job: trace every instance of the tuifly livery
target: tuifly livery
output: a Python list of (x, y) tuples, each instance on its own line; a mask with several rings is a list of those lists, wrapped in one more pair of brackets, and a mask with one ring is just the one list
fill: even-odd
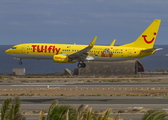
[(9, 49), (5, 51), (5, 53), (15, 58), (20, 60), (19, 64), (21, 65), (22, 63), (22, 59), (44, 59), (53, 60), (53, 62), (60, 63), (73, 63), (78, 62), (78, 63), (77, 67), (82, 68), (86, 67), (85, 61), (108, 61), (106, 62), (120, 61), (133, 59), (140, 58), (151, 55), (156, 51), (161, 49), (155, 48), (153, 47), (157, 35), (161, 20), (157, 19), (155, 19), (150, 25), (135, 41), (131, 43), (118, 46), (114, 46), (116, 40), (113, 41), (110, 46), (95, 45), (95, 44), (97, 37), (96, 35), (89, 45), (85, 45), (67, 44), (58, 44), (38, 43), (29, 43), (16, 45)]

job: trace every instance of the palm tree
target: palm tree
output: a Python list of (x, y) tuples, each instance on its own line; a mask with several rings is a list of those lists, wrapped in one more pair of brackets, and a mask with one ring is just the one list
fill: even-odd
[(39, 118), (39, 120), (107, 120), (108, 117), (111, 111), (111, 109), (106, 110), (102, 115), (95, 114), (92, 110), (92, 108), (87, 109), (88, 106), (81, 105), (77, 108), (76, 109), (76, 110), (70, 106), (67, 105), (57, 106), (58, 102), (57, 100), (54, 100), (51, 105), (49, 109), (49, 111), (47, 117), (44, 116), (44, 111), (40, 111)]
[[(58, 102), (57, 100), (54, 100), (51, 105), (49, 109), (47, 117), (44, 116), (44, 111), (40, 111), (39, 118), (39, 120), (65, 120), (66, 119), (66, 115), (69, 114), (69, 117), (67, 118), (72, 118), (75, 116), (70, 115), (75, 113), (75, 108), (74, 110), (71, 106), (67, 105), (63, 105), (59, 106), (58, 105), (57, 106)], [(68, 109), (68, 113), (67, 111)]]
[(166, 114), (166, 111), (161, 109), (150, 109), (152, 110), (148, 110), (146, 114), (143, 115), (142, 120), (168, 120), (168, 119), (164, 118), (168, 116), (168, 114)]
[(2, 103), (1, 114), (1, 120), (25, 120), (25, 116), (24, 118), (22, 114), (21, 116), (20, 108), (20, 104), (21, 102), (19, 97), (15, 97), (14, 100), (10, 100), (12, 99), (10, 98), (5, 99), (3, 105)]

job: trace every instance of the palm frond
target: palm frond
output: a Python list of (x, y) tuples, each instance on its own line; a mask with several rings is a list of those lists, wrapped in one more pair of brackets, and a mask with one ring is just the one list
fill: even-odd
[(67, 109), (66, 114), (66, 120), (69, 120), (69, 115), (68, 117), (69, 111), (69, 109)]
[(166, 114), (164, 113), (166, 112), (161, 109), (150, 109), (152, 110), (148, 110), (147, 113), (143, 115), (142, 120), (150, 120), (155, 118), (156, 117), (157, 117), (162, 114)]
[(87, 112), (87, 115), (86, 120), (92, 120), (92, 108), (89, 108)]
[(76, 109), (76, 119), (79, 120), (80, 116), (80, 113), (84, 106), (83, 104), (81, 105), (77, 108)]
[(64, 105), (59, 107), (60, 110), (59, 115), (59, 119), (58, 117), (59, 120), (64, 119), (65, 116), (66, 118), (66, 112), (68, 108), (69, 110), (70, 106)]
[(17, 116), (15, 115), (20, 114), (20, 107), (21, 101), (19, 97), (15, 97), (14, 100), (14, 116)]
[(115, 118), (115, 120), (119, 119), (120, 115), (120, 113), (118, 113), (118, 114)]
[(23, 115), (19, 114), (18, 114), (12, 119), (10, 120), (26, 120), (26, 119)]
[(86, 107), (83, 107), (82, 111), (81, 111), (79, 116), (79, 120), (82, 120), (84, 116), (85, 112), (85, 111), (88, 107), (88, 105), (84, 106)]
[(50, 117), (52, 110), (53, 112), (53, 109), (57, 106), (58, 102), (57, 100), (54, 100), (51, 105), (49, 109), (49, 111), (47, 116), (47, 120), (50, 120), (51, 115)]
[(43, 120), (47, 118), (44, 116), (44, 111), (42, 109), (39, 114), (39, 120)]
[(66, 112), (68, 108), (71, 112), (72, 108), (72, 107), (68, 105), (62, 105), (60, 106), (56, 106), (50, 113), (50, 119), (53, 119), (56, 120), (54, 119), (63, 120), (61, 119), (65, 120), (66, 116)]
[(107, 119), (109, 116), (112, 110), (113, 109), (107, 109), (104, 114), (102, 120), (107, 120)]
[(168, 114), (165, 113), (167, 112), (163, 110), (159, 112), (159, 113), (154, 116), (154, 120), (164, 120), (166, 116), (167, 118)]
[(7, 98), (9, 99), (5, 99), (3, 105), (2, 103), (1, 114), (1, 120), (4, 120), (6, 116), (7, 112), (9, 108), (9, 105), (11, 101), (11, 98)]
[(12, 100), (12, 104), (10, 108), (8, 109), (7, 114), (6, 116), (7, 120), (12, 120), (12, 119), (14, 116), (14, 104)]
[(103, 118), (103, 116), (101, 115), (99, 115), (97, 120), (102, 120)]

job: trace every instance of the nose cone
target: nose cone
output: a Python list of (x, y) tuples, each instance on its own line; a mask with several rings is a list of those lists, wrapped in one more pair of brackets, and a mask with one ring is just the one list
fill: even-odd
[(6, 54), (10, 53), (10, 50), (9, 49), (5, 51)]

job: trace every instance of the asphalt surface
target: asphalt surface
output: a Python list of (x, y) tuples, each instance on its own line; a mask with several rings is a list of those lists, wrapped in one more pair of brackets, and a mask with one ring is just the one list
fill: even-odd
[[(67, 104), (76, 107), (80, 106), (81, 104), (88, 105), (93, 108), (94, 111), (103, 111), (107, 109), (108, 108), (112, 108), (112, 111), (124, 110), (141, 109), (146, 110), (154, 108), (162, 108), (166, 110), (168, 110), (168, 98), (158, 97), (155, 98), (151, 97), (139, 97), (135, 96), (131, 97), (126, 97), (122, 96), (116, 97), (112, 96), (112, 97), (99, 96), (75, 97), (64, 97), (60, 96), (48, 97), (49, 96), (44, 97), (40, 96), (36, 97), (29, 97), (25, 96), (20, 98), (22, 103), (21, 106), (22, 111), (31, 111), (35, 110), (39, 111), (43, 109), (44, 109), (48, 110), (52, 102), (52, 101), (57, 99), (60, 103), (57, 105), (62, 105)], [(151, 82), (149, 83), (124, 83), (118, 82), (98, 83), (94, 83), (88, 82), (90, 83), (0, 83), (0, 89), (6, 89), (17, 88), (15, 89), (24, 88), (96, 88), (94, 87), (99, 88), (114, 87), (119, 88), (117, 87), (123, 88), (121, 87), (130, 88), (156, 88), (163, 87), (167, 88), (168, 84), (168, 83)], [(125, 119), (140, 120), (141, 120), (143, 114), (121, 114), (120, 117)], [(27, 119), (28, 120), (33, 120), (38, 119), (38, 115), (25, 115)], [(9, 96), (0, 96), (0, 109), (1, 107), (3, 102), (5, 98), (12, 98)], [(167, 79), (164, 75), (164, 78), (158, 77), (153, 79), (157, 80), (160, 79)], [(112, 117), (116, 116), (116, 114), (111, 114)], [(123, 79), (122, 77), (121, 80)]]
[[(168, 98), (160, 98), (144, 97), (100, 97), (98, 96), (94, 97), (90, 96), (82, 97), (51, 97), (47, 96), (49, 97), (21, 97), (22, 104), (49, 104), (54, 100), (58, 100), (59, 102), (59, 104), (168, 104)], [(2, 104), (3, 100), (4, 100), (2, 96), (0, 99), (0, 104)]]
[(129, 87), (136, 88), (140, 88), (144, 87), (142, 88), (155, 87), (155, 88), (162, 87), (166, 87), (164, 88), (168, 87), (168, 82), (166, 83), (161, 83), (157, 82), (153, 83), (154, 82), (146, 83), (131, 83), (127, 82), (129, 83), (113, 82), (109, 82), (107, 83), (0, 83), (0, 89), (4, 89), (17, 88), (17, 89), (22, 88), (48, 88), (46, 87), (51, 88), (77, 88), (75, 87), (84, 88), (98, 88), (115, 87), (119, 87), (123, 88), (121, 87), (131, 88)]
[[(144, 114), (120, 114), (120, 118), (127, 119), (128, 119), (131, 120), (129, 119), (134, 120), (141, 120), (141, 119), (143, 115)], [(25, 119), (27, 120), (38, 120), (39, 119), (39, 115), (22, 115), (27, 118)], [(119, 114), (111, 114), (110, 117), (114, 118)], [(130, 117), (131, 115), (131, 119)]]

